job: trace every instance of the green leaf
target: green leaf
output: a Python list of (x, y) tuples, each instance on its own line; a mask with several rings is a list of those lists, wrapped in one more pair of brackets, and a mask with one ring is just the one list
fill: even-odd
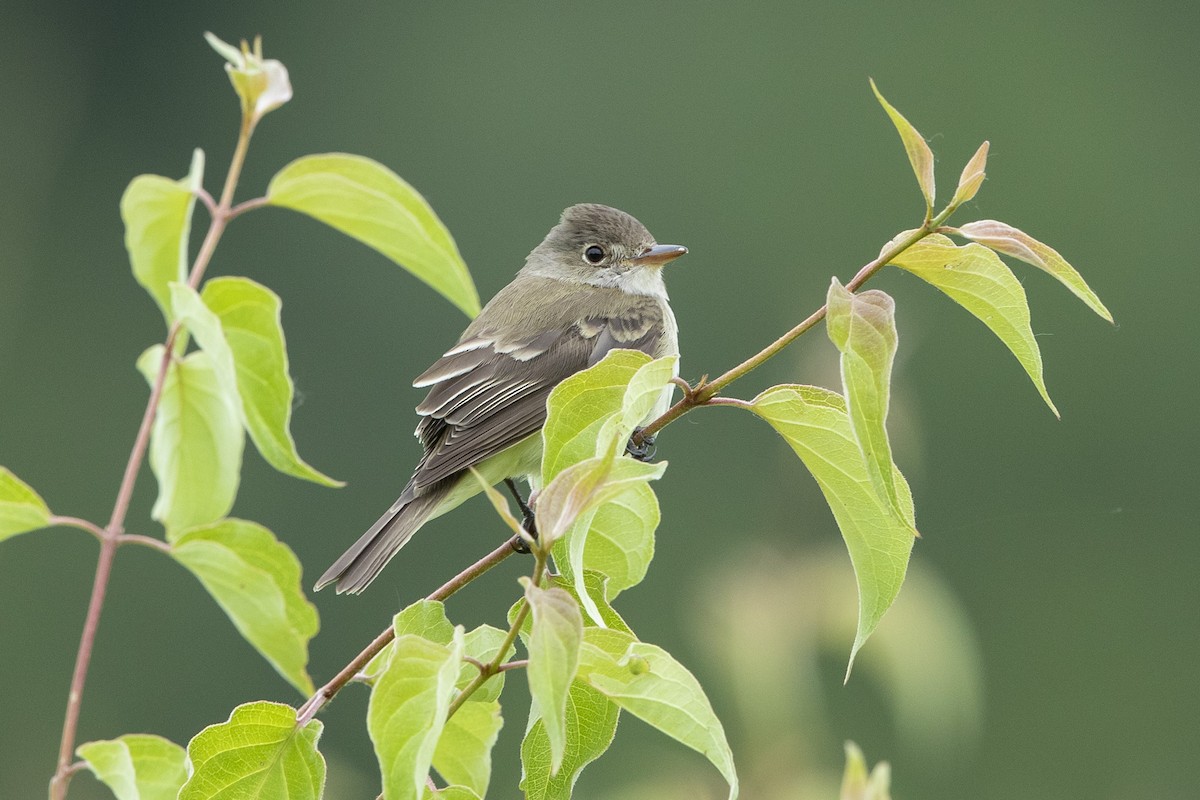
[[(396, 635), (412, 634), (443, 645), (450, 645), (454, 637), (454, 626), (449, 622), (442, 602), (420, 599), (404, 609), (394, 616), (392, 625)], [(389, 643), (369, 661), (362, 671), (368, 682), (372, 682), (386, 669), (391, 657), (393, 643)], [(471, 664), (465, 664), (473, 671), (477, 671)]]
[(598, 623), (603, 622), (600, 612), (583, 589), (582, 577), (586, 568), (596, 566), (586, 563), (585, 559), (592, 522), (605, 503), (617, 499), (631, 489), (661, 477), (668, 463), (647, 464), (628, 458), (613, 459), (611, 455), (595, 457), (571, 466), (561, 472), (540, 494), (537, 501), (538, 529), (552, 531), (550, 536), (540, 532), (539, 543), (543, 547), (553, 545), (569, 528), (570, 534), (566, 539), (566, 562), (570, 573), (576, 580), (578, 594), (588, 615)]
[[(604, 628), (609, 628), (633, 636), (633, 632), (626, 622), (610, 605), (610, 579), (605, 574), (589, 569), (584, 571), (582, 585), (587, 596), (587, 601), (581, 598), (576, 580), (563, 574), (554, 576), (551, 580), (553, 585), (566, 591), (582, 606), (585, 602), (589, 602), (597, 608)], [(598, 624), (593, 620), (584, 619), (585, 626)]]
[[(467, 632), (463, 640), (463, 655), (469, 656), (482, 663), (492, 663), (497, 657), (507, 637), (507, 631), (485, 624)], [(498, 699), (504, 686), (506, 673), (502, 671), (480, 686), (468, 699), (466, 705), (476, 702), (490, 702)], [(463, 662), (457, 683), (457, 689), (461, 692), (478, 674), (478, 668), (469, 662)], [(515, 647), (510, 643), (503, 660), (510, 660), (515, 652)]]
[(924, 139), (911, 123), (885, 99), (872, 79), (870, 83), (873, 92), (895, 126), (901, 138), (907, 155), (925, 199), (927, 212), (932, 210), (935, 198), (934, 159), (932, 152)]
[(877, 289), (854, 294), (848, 291), (834, 277), (827, 298), (827, 329), (830, 338), (841, 353), (841, 373), (852, 430), (858, 442), (876, 491), (900, 520), (904, 521), (895, 479), (895, 470), (886, 425), (889, 402), (891, 373), (897, 346), (897, 334), (894, 315), (895, 303), (891, 297)]
[[(173, 540), (179, 530), (212, 522), (225, 516), (232, 506), (239, 484), (244, 435), (236, 403), (223, 388), (211, 356), (204, 352), (195, 352), (184, 358), (171, 358), (152, 432), (149, 460), (159, 485), (159, 494), (150, 515), (166, 526), (168, 538)], [(152, 387), (162, 360), (163, 347), (157, 344), (142, 354), (136, 365)]]
[(302, 157), (284, 167), (271, 181), (266, 194), (270, 203), (305, 213), (362, 242), (395, 262), (432, 287), (472, 318), (480, 311), (479, 298), (468, 271), (449, 232), (420, 194), (390, 169), (366, 157), (333, 153)]
[(939, 289), (990, 328), (1017, 358), (1054, 414), (1060, 416), (1045, 387), (1041, 354), (1030, 325), (1030, 312), (1024, 289), (1011, 271), (994, 252), (981, 244), (971, 243), (960, 247), (941, 234), (931, 234), (899, 254), (890, 262), (916, 275)]
[(198, 190), (203, 182), (204, 152), (198, 149), (194, 153), (188, 176), (178, 181), (155, 175), (142, 175), (134, 178), (121, 198), (120, 211), (125, 227), (125, 241), (135, 279), (145, 288), (160, 307), (168, 326), (174, 321), (171, 309), (169, 284), (186, 280), (188, 269), (188, 245), (192, 212)]
[(525, 597), (532, 611), (532, 630), (528, 640), (529, 660), (527, 671), (531, 695), (538, 706), (549, 738), (551, 753), (551, 774), (556, 774), (561, 766), (566, 746), (566, 709), (568, 691), (577, 669), (583, 629), (579, 606), (571, 595), (559, 588), (542, 589), (525, 580)]
[(865, 758), (860, 748), (854, 742), (849, 741), (845, 742), (846, 763), (839, 798), (843, 800), (890, 800), (890, 765), (886, 762), (879, 762), (868, 777)]
[(214, 524), (187, 530), (174, 541), (171, 551), (173, 557), (195, 575), (226, 613), (239, 631), (283, 677), (305, 695), (313, 694), (313, 684), (306, 670), (309, 642), (319, 630), (319, 619), (315, 608), (306, 598), (301, 587), (301, 566), (293, 552), (267, 529), (254, 523), (236, 519), (226, 519)]
[(956, 230), (958, 234), (1000, 252), (1031, 264), (1043, 270), (1058, 280), (1097, 314), (1112, 324), (1113, 316), (1076, 270), (1054, 249), (1011, 225), (993, 220), (980, 220), (963, 225)]
[(752, 410), (770, 424), (786, 440), (816, 480), (836, 520), (849, 551), (858, 586), (859, 608), (857, 631), (846, 672), (848, 678), (855, 657), (897, 595), (903, 582), (914, 538), (915, 521), (909, 487), (897, 469), (894, 478), (904, 519), (898, 519), (874, 488), (842, 397), (833, 392), (815, 387), (791, 385), (770, 388), (752, 401)]
[(633, 486), (661, 477), (668, 462), (649, 464), (627, 458), (617, 458), (611, 450), (608, 455), (593, 457), (572, 465), (559, 473), (538, 495), (536, 503), (538, 546), (547, 548), (564, 535), (582, 515), (617, 497)]
[(985, 141), (965, 166), (950, 204), (950, 208), (956, 208), (972, 199), (976, 195), (986, 176), (985, 168), (989, 147), (989, 142)]
[(280, 472), (328, 486), (345, 485), (317, 471), (299, 457), (290, 429), (294, 390), (288, 370), (288, 360), (281, 322), (281, 301), (271, 290), (246, 278), (230, 277), (209, 280), (201, 296), (185, 284), (171, 284), (171, 296), (175, 314), (187, 327), (198, 343), (212, 358), (222, 384), (238, 406), (243, 424), (265, 460)]
[(48, 526), (51, 513), (43, 499), (28, 485), (22, 481), (6, 468), (0, 466), (0, 541), (16, 535)]
[(548, 398), (548, 417), (542, 432), (543, 441), (542, 484), (547, 486), (559, 472), (571, 465), (607, 452), (616, 444), (623, 447), (634, 427), (642, 422), (669, 383), (676, 361), (672, 356), (654, 360), (640, 351), (614, 350), (597, 364), (570, 377), (558, 384)]
[[(734, 800), (738, 793), (738, 780), (731, 752), (722, 726), (696, 678), (668, 653), (654, 645), (631, 640), (622, 656), (616, 658), (607, 648), (594, 644), (597, 629), (589, 629), (590, 640), (583, 645), (579, 676), (619, 706), (664, 733), (707, 757), (725, 778), (730, 787), (729, 798)], [(598, 635), (619, 641), (610, 631)]]
[(373, 686), (368, 709), (368, 729), (381, 768), (384, 800), (422, 797), (437, 744), (444, 727), (459, 671), (463, 647), (461, 636), (449, 647), (412, 634), (402, 634), (395, 639), (390, 662)]
[(326, 767), (324, 759), (316, 748), (324, 726), (319, 720), (312, 720), (302, 727), (297, 727), (296, 710), (281, 704), (262, 701), (238, 706), (227, 721), (207, 727), (193, 738), (187, 748), (193, 772), (179, 794), (179, 800), (319, 800), (324, 788)]
[(116, 739), (89, 742), (79, 746), (76, 752), (94, 775), (110, 789), (118, 800), (174, 800), (187, 779), (186, 753), (183, 748), (159, 736), (139, 734), (127, 734)]
[(486, 795), (491, 775), (491, 752), (503, 723), (499, 703), (493, 700), (489, 702), (464, 702), (447, 721), (433, 757), (433, 766), (448, 783), (466, 786), (481, 797)]
[[(606, 595), (608, 600), (613, 600), (622, 591), (640, 583), (645, 576), (654, 554), (655, 534), (661, 515), (656, 495), (647, 483), (640, 483), (626, 489), (596, 509), (587, 527), (582, 555), (582, 563), (586, 572), (595, 572), (607, 578)], [(555, 565), (566, 575), (572, 575), (569, 548), (574, 539), (573, 535), (554, 544)]]
[(579, 680), (570, 684), (565, 712), (566, 746), (557, 773), (553, 772), (550, 741), (544, 721), (535, 712), (521, 746), (522, 776), (520, 787), (525, 793), (526, 800), (568, 800), (581, 771), (609, 748), (615, 735), (620, 713), (619, 707), (599, 692)]

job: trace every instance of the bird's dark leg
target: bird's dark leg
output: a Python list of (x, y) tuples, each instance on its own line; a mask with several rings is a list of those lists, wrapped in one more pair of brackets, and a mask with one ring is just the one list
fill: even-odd
[[(537, 538), (536, 526), (534, 513), (520, 493), (519, 489), (511, 478), (506, 478), (504, 482), (512, 494), (523, 516), (522, 521), (522, 528), (533, 538)], [(513, 539), (513, 548), (516, 552), (526, 554), (530, 552), (528, 545), (520, 536)]]
[(633, 435), (627, 444), (626, 453), (635, 459), (645, 463), (650, 462), (654, 457), (656, 451), (655, 442), (655, 436), (644, 437), (639, 444), (636, 439), (642, 428), (638, 427), (634, 431)]

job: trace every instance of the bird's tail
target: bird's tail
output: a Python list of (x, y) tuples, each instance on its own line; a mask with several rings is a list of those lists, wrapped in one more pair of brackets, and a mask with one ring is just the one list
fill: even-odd
[(337, 593), (360, 593), (370, 584), (389, 561), (430, 516), (447, 493), (445, 488), (436, 487), (424, 494), (406, 501), (404, 495), (324, 573), (315, 585), (316, 591), (335, 581)]

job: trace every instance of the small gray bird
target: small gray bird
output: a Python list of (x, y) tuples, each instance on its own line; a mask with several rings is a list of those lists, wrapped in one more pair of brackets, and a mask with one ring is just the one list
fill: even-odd
[[(638, 349), (654, 357), (678, 354), (677, 327), (661, 274), (662, 266), (688, 251), (684, 246), (657, 244), (645, 226), (629, 214), (604, 205), (582, 204), (565, 209), (559, 222), (530, 254), (518, 275), (489, 302), (448, 352), (415, 380), (413, 386), (431, 388), (416, 410), (422, 416), (415, 433), (425, 451), (402, 494), (380, 519), (319, 578), (316, 590), (336, 581), (337, 592), (361, 593), (419, 528), (482, 490), (469, 468), (474, 467), (491, 483), (521, 476), (535, 489), (541, 461), (541, 431), (547, 416), (546, 401), (552, 389), (564, 379), (600, 361), (611, 349)], [(669, 386), (648, 421), (670, 407), (671, 390)]]

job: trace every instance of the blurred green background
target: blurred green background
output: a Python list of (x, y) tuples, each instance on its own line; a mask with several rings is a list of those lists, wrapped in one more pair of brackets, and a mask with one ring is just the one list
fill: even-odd
[[(726, 723), (750, 798), (831, 797), (847, 737), (893, 765), (896, 798), (1195, 797), (1200, 529), (1195, 421), (1198, 269), (1190, 243), (1197, 221), (1197, 7), (1192, 3), (1088, 3), (423, 4), (3, 3), (0, 64), (0, 461), (38, 489), (56, 512), (106, 520), (147, 393), (133, 359), (162, 336), (160, 314), (129, 275), (116, 201), (136, 173), (184, 174), (194, 146), (209, 154), (208, 188), (216, 192), (235, 139), (236, 102), (204, 29), (230, 40), (264, 33), (267, 53), (288, 65), (297, 96), (260, 126), (238, 197), (254, 197), (283, 163), (308, 152), (347, 151), (382, 160), (423, 192), (454, 234), (485, 299), (505, 284), (568, 203), (609, 202), (640, 217), (661, 241), (687, 244), (692, 253), (668, 270), (687, 378), (725, 370), (820, 305), (832, 274), (846, 280), (896, 232), (919, 224), (922, 204), (895, 132), (868, 90), (868, 75), (927, 138), (938, 156), (943, 198), (981, 139), (992, 141), (988, 183), (956, 220), (1001, 218), (1054, 245), (1081, 270), (1118, 319), (1111, 328), (1045, 275), (1020, 266), (1061, 423), (1051, 416), (1013, 358), (978, 322), (920, 281), (891, 270), (871, 284), (896, 296), (901, 337), (892, 422), (895, 449), (916, 496), (920, 530), (911, 581), (845, 688), (840, 678), (853, 633), (853, 575), (813, 481), (766, 425), (728, 410), (700, 410), (663, 433), (658, 453), (673, 465), (657, 488), (665, 515), (650, 576), (618, 604), (641, 638), (664, 645), (696, 672)], [(248, 274), (279, 292), (300, 403), (293, 423), (302, 456), (350, 485), (336, 492), (282, 477), (249, 453), (235, 514), (267, 524), (297, 551), (309, 582), (395, 498), (416, 456), (413, 378), (458, 336), (462, 315), (377, 254), (299, 215), (266, 209), (234, 223), (209, 274)], [(83, 707), (80, 741), (145, 730), (182, 742), (247, 699), (299, 700), (238, 635), (191, 577), (153, 552), (127, 547), (118, 557)], [(0, 798), (44, 797), (98, 548), (84, 533), (54, 529), (0, 545)], [(407, 603), (434, 588), (504, 535), (482, 501), (426, 528), (364, 597), (316, 596), (324, 629), (312, 646), (311, 674), (325, 680)], [(580, 797), (723, 797), (716, 773), (698, 756), (627, 718), (609, 755), (582, 775)], [(331, 798), (375, 797), (377, 778), (363, 719), (367, 692), (353, 687), (324, 714)], [(731, 392), (746, 398), (773, 382), (836, 382), (834, 349), (818, 329)], [(501, 623), (523, 566), (515, 558), (449, 604), (455, 621)], [(516, 797), (523, 682), (512, 680), (491, 797)], [(128, 529), (150, 535), (154, 479), (144, 471)], [(74, 800), (107, 796), (85, 775), (71, 787)]]

